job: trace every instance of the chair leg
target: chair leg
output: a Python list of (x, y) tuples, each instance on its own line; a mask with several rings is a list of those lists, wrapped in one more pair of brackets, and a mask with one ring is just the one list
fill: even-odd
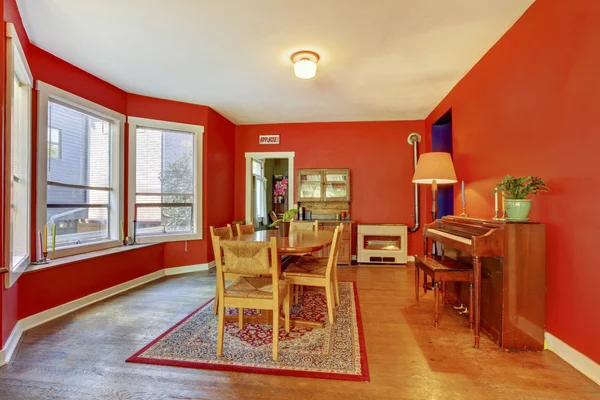
[(326, 297), (328, 312), (329, 321), (332, 325), (334, 322), (334, 306), (333, 308), (334, 297), (332, 291), (333, 291), (331, 282), (330, 282), (326, 285), (325, 289), (326, 293)]
[(218, 303), (218, 281), (217, 281), (215, 290), (214, 307), (214, 315), (218, 315), (219, 310)]
[(217, 356), (221, 356), (223, 355), (223, 351), (224, 329), (224, 323), (225, 307), (219, 307), (218, 320), (218, 335), (217, 352)]
[(434, 327), (438, 328), (439, 312), (439, 285), (440, 287), (439, 282), (435, 282), (433, 283), (434, 295)]
[(273, 315), (273, 360), (276, 361), (278, 360), (278, 346), (279, 324), (279, 305), (274, 306)]
[(333, 276), (334, 280), (334, 289), (336, 304), (336, 306), (340, 304), (339, 286), (338, 279), (337, 269), (337, 265), (335, 266), (334, 267), (334, 272)]
[(244, 310), (243, 308), (239, 308), (238, 311), (238, 317), (239, 329), (242, 330), (243, 328), (244, 314)]
[(290, 326), (291, 294), (291, 290), (290, 285), (288, 285), (287, 290), (287, 292), (284, 300), (285, 314), (285, 327), (286, 333), (290, 333)]

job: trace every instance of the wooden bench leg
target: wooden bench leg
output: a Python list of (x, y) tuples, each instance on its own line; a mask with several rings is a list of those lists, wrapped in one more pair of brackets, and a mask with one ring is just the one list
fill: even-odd
[(439, 312), (439, 282), (435, 282), (433, 283), (434, 297), (434, 327), (438, 328)]
[(419, 269), (416, 265), (415, 267), (415, 296), (417, 303), (419, 300), (419, 279), (420, 281), (419, 273), (420, 275)]
[(470, 295), (469, 312), (469, 328), (472, 329), (473, 329), (473, 315), (474, 311), (473, 306), (474, 303), (473, 298), (473, 283), (470, 283), (469, 286)]
[(474, 347), (479, 349), (480, 341), (480, 312), (481, 290), (481, 271), (482, 265), (480, 257), (473, 257), (474, 295), (473, 315), (474, 321)]

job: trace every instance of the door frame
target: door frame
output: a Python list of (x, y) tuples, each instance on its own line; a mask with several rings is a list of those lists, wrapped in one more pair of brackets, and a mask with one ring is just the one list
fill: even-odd
[(288, 159), (288, 197), (290, 204), (290, 208), (295, 202), (294, 194), (295, 190), (295, 173), (294, 164), (295, 152), (246, 152), (245, 155), (246, 162), (245, 183), (245, 219), (246, 223), (252, 219), (253, 212), (252, 207), (252, 180), (253, 176), (252, 171), (252, 158), (269, 159)]

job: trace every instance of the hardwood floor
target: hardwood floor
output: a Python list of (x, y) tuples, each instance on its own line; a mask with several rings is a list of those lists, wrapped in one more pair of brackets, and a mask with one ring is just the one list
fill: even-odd
[(433, 296), (428, 292), (417, 306), (414, 300), (414, 267), (362, 267), (340, 268), (340, 280), (357, 280), (371, 379), (368, 383), (237, 373), (126, 363), (125, 359), (194, 310), (214, 295), (214, 274), (206, 272), (167, 277), (98, 303), (28, 331), (11, 362), (0, 370), (0, 399), (190, 399), (255, 399), (272, 398), (381, 399), (600, 399), (600, 387), (575, 370), (553, 353), (506, 353), (498, 350), (486, 336), (482, 337), (480, 350), (474, 349), (466, 317), (460, 316), (448, 304), (441, 307), (439, 329), (433, 328)]

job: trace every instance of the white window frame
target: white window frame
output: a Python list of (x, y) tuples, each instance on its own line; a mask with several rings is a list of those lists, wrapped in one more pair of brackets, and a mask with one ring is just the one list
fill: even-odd
[(133, 228), (134, 206), (136, 199), (136, 132), (138, 127), (152, 128), (159, 130), (189, 132), (194, 134), (196, 147), (193, 167), (195, 172), (193, 217), (194, 227), (194, 233), (178, 233), (159, 235), (153, 235), (137, 237), (136, 242), (142, 244), (194, 240), (202, 240), (202, 215), (203, 211), (202, 204), (202, 181), (203, 139), (204, 127), (199, 125), (195, 125), (128, 116), (127, 118), (129, 126), (129, 145), (128, 200), (128, 218), (129, 236), (133, 237)]
[[(32, 128), (32, 89), (34, 80), (21, 44), (13, 24), (7, 22), (6, 27), (6, 134), (5, 142), (11, 147), (5, 152), (5, 214), (6, 218), (5, 225), (5, 256), (4, 263), (9, 271), (5, 278), (5, 287), (11, 287), (29, 265), (31, 257), (31, 245), (30, 241), (31, 225), (31, 197), (32, 193), (31, 180)], [(16, 267), (12, 269), (12, 241), (11, 214), (13, 169), (12, 162), (12, 142), (13, 132), (12, 117), (13, 111), (12, 102), (14, 90), (14, 83), (13, 76), (16, 72), (20, 80), (27, 88), (26, 95), (28, 99), (28, 110), (26, 111), (27, 131), (29, 135), (28, 157), (23, 161), (29, 165), (27, 181), (28, 185), (28, 203), (22, 207), (26, 207), (28, 219), (27, 228), (27, 255)], [(15, 71), (15, 62), (18, 62), (17, 71)]]
[[(42, 231), (47, 219), (47, 171), (48, 149), (47, 145), (48, 127), (48, 103), (51, 98), (82, 111), (109, 121), (111, 125), (111, 133), (113, 140), (111, 140), (111, 181), (110, 202), (111, 206), (109, 216), (109, 239), (63, 247), (55, 251), (54, 258), (58, 258), (116, 247), (121, 245), (120, 221), (124, 218), (124, 153), (120, 150), (124, 148), (124, 137), (126, 116), (122, 114), (44, 82), (38, 80), (35, 85), (38, 92), (38, 127), (37, 150), (37, 216), (36, 220), (37, 230)], [(51, 232), (51, 227), (47, 228)]]

